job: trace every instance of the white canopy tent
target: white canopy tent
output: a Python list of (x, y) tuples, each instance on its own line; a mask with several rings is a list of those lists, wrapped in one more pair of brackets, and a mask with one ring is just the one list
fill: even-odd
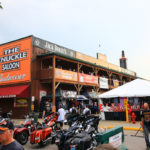
[(145, 80), (141, 79), (136, 79), (123, 85), (117, 88), (116, 88), (104, 93), (104, 94), (99, 95), (99, 98), (108, 98), (123, 97), (145, 97), (150, 96), (150, 81)]

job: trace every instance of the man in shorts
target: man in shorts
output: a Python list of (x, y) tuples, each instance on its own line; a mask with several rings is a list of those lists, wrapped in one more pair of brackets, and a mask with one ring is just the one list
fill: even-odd
[(14, 126), (12, 122), (8, 120), (4, 120), (0, 122), (0, 144), (1, 142), (0, 150), (24, 150), (24, 149), (18, 142), (14, 140), (13, 135)]

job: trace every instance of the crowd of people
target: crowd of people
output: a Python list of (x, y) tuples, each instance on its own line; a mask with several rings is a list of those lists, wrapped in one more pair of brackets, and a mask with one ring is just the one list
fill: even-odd
[[(24, 149), (18, 142), (14, 140), (13, 135), (14, 126), (12, 122), (10, 121), (6, 121), (6, 120), (0, 123), (0, 150), (11, 150), (9, 149), (18, 150), (24, 150)], [(150, 132), (150, 111), (148, 103), (144, 103), (143, 112), (142, 110), (141, 117), (141, 125), (143, 129), (145, 140), (147, 148), (147, 150), (150, 150), (149, 134)], [(66, 110), (64, 109), (63, 105), (60, 104), (59, 106), (58, 113), (58, 121), (64, 122), (66, 114)], [(52, 108), (51, 104), (49, 100), (46, 100), (44, 109), (43, 110), (42, 118), (46, 117), (52, 110)], [(80, 113), (84, 114), (85, 115), (89, 115), (91, 114), (91, 110), (89, 109), (89, 105), (85, 105), (82, 103), (80, 107), (81, 107), (81, 109)], [(114, 148), (110, 145), (106, 145), (104, 144), (94, 149), (97, 150), (102, 150), (100, 149), (107, 150), (114, 150)], [(77, 108), (76, 108), (73, 103), (68, 112), (69, 113), (79, 113)]]
[[(59, 104), (59, 108), (57, 112), (58, 112), (58, 121), (59, 121), (63, 122), (65, 119), (66, 113), (76, 114), (78, 113), (85, 115), (90, 115), (91, 113), (91, 111), (89, 107), (89, 104), (84, 104), (82, 101), (80, 104), (80, 112), (79, 112), (79, 108), (78, 110), (74, 103), (72, 103), (69, 109), (69, 110), (64, 109), (66, 108), (63, 104)], [(45, 106), (43, 108), (42, 119), (43, 119), (52, 111), (51, 100), (47, 99), (45, 103)]]

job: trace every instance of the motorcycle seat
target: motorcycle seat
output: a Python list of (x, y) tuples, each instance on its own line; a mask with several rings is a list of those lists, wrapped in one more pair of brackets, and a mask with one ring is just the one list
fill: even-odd
[(73, 136), (76, 138), (81, 138), (89, 136), (88, 133), (84, 132), (80, 132), (82, 133), (79, 133)]
[(22, 124), (20, 125), (15, 125), (14, 128), (20, 128), (24, 127)]

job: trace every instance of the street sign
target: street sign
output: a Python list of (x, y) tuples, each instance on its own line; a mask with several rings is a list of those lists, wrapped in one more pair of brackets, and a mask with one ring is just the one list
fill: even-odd
[(127, 106), (128, 104), (128, 100), (126, 99), (124, 99), (124, 106)]

